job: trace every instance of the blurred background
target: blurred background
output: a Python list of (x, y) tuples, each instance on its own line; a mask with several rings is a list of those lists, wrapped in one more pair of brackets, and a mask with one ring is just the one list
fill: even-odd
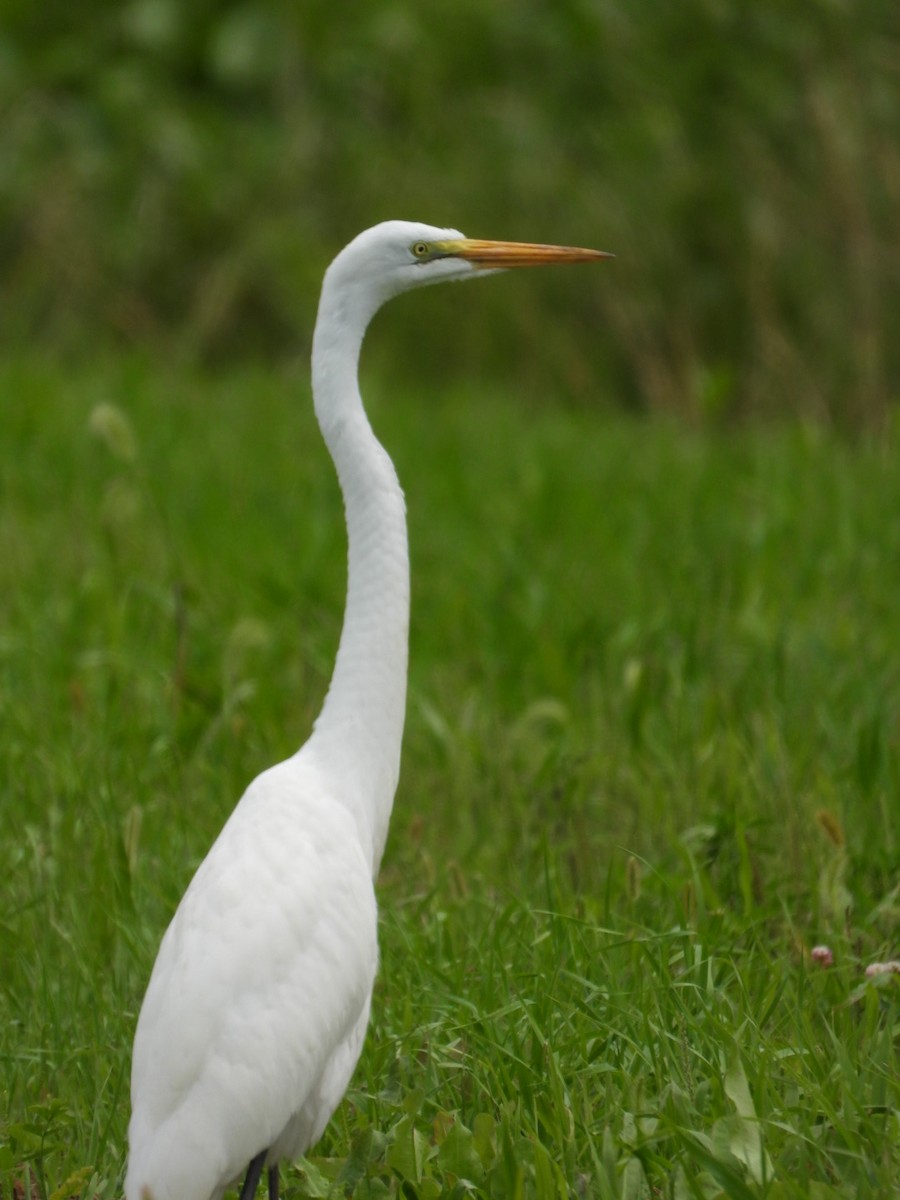
[[(479, 321), (462, 320), (430, 293), (399, 305), (404, 336), (377, 339), (366, 365), (421, 382), (430, 360), (444, 379), (480, 377), (534, 393), (707, 419), (789, 411), (851, 427), (880, 425), (900, 391), (900, 9), (895, 0), (753, 0), (682, 0), (677, 4), (636, 5), (627, 0), (465, 0), (357, 5), (343, 13), (329, 0), (290, 5), (274, 0), (138, 0), (114, 6), (100, 0), (5, 0), (0, 9), (0, 351), (84, 358), (126, 349), (217, 369), (240, 360), (299, 363), (308, 351), (321, 275), (330, 258), (360, 229), (391, 216), (456, 227), (473, 236), (571, 242), (615, 251), (617, 259), (584, 282), (563, 271), (486, 291)], [(540, 355), (522, 352), (539, 337), (547, 344)]]

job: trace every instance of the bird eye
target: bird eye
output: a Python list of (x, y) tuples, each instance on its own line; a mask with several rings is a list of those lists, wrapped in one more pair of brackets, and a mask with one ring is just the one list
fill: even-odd
[(430, 250), (428, 243), (422, 242), (417, 242), (412, 247), (412, 252), (415, 258), (420, 259), (424, 259), (428, 257)]

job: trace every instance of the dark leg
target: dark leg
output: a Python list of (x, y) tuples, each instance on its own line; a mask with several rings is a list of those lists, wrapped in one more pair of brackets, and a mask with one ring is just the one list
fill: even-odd
[(279, 1166), (277, 1162), (269, 1166), (268, 1171), (268, 1194), (269, 1200), (279, 1200)]
[(261, 1175), (268, 1149), (264, 1149), (253, 1158), (249, 1164), (246, 1177), (240, 1195), (240, 1200), (251, 1200), (255, 1194)]

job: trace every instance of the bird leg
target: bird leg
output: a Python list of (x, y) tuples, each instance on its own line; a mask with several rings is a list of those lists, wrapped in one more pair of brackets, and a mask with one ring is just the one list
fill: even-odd
[(249, 1162), (246, 1177), (240, 1195), (240, 1200), (252, 1200), (257, 1188), (268, 1151), (264, 1149)]
[(279, 1165), (276, 1161), (268, 1167), (268, 1194), (269, 1200), (279, 1200)]

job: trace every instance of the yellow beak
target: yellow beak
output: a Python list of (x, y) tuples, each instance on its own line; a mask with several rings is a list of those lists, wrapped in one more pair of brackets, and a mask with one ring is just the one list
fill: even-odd
[(489, 268), (505, 268), (529, 267), (559, 263), (577, 263), (612, 258), (610, 253), (591, 249), (541, 244), (472, 239), (464, 238), (433, 243), (440, 252), (467, 260), (478, 267)]

